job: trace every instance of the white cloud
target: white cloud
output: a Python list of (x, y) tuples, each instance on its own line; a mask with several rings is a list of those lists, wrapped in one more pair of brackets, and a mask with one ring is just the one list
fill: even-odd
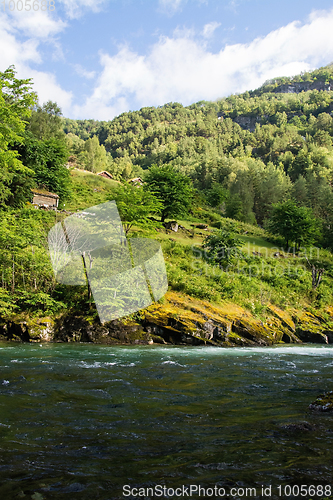
[(209, 52), (206, 46), (189, 34), (185, 34), (171, 38), (161, 37), (148, 54), (144, 56), (138, 54), (125, 47), (120, 48), (118, 53), (114, 57), (104, 53), (100, 55), (100, 61), (103, 68), (92, 95), (81, 108), (76, 106), (75, 115), (83, 118), (86, 112), (90, 112), (89, 116), (104, 119), (111, 119), (115, 110), (126, 111), (128, 107), (120, 108), (120, 104), (126, 107), (129, 102), (137, 108), (152, 105), (161, 105), (170, 101), (178, 101), (187, 104), (204, 99), (211, 100), (234, 93), (256, 88), (269, 78), (280, 76), (291, 76), (305, 70), (323, 65), (333, 60), (333, 39), (331, 35), (333, 28), (333, 10), (316, 15), (314, 13), (308, 23), (303, 25), (297, 21), (246, 44), (227, 45), (217, 53)]
[(71, 19), (78, 18), (82, 16), (88, 9), (94, 12), (98, 12), (102, 9), (103, 5), (107, 3), (108, 0), (57, 0), (57, 2), (63, 4), (67, 15)]
[(130, 110), (129, 103), (125, 97), (119, 97), (114, 103), (109, 105), (105, 104), (101, 104), (101, 99), (97, 97), (93, 96), (88, 99), (84, 105), (74, 105), (71, 110), (71, 115), (63, 115), (66, 116), (71, 116), (75, 118), (88, 119), (94, 119), (103, 120), (107, 121), (120, 114), (126, 111)]
[(52, 18), (49, 13), (38, 11), (31, 13), (14, 11), (9, 14), (4, 13), (0, 13), (0, 36), (1, 56), (0, 67), (3, 68), (13, 64), (17, 67), (33, 62), (39, 64), (43, 61), (39, 49), (42, 42), (46, 42), (51, 44), (56, 58), (61, 58), (61, 48), (54, 36), (65, 29), (66, 23), (61, 20)]
[(205, 25), (202, 32), (203, 36), (203, 37), (208, 38), (212, 37), (212, 34), (213, 36), (215, 30), (222, 24), (217, 22), (216, 22), (212, 22)]
[(44, 72), (33, 70), (30, 68), (22, 69), (21, 74), (26, 74), (26, 77), (32, 77), (34, 82), (33, 90), (37, 92), (40, 104), (46, 102), (49, 100), (55, 101), (62, 110), (64, 116), (68, 116), (71, 112), (71, 108), (73, 96), (73, 93), (65, 90), (57, 83), (55, 75), (51, 73)]
[(229, 1), (229, 2), (226, 7), (227, 9), (231, 10), (236, 13), (237, 11), (238, 5), (239, 7), (239, 2), (236, 0), (233, 0)]
[(75, 64), (74, 67), (75, 70), (78, 75), (83, 77), (87, 79), (92, 79), (95, 77), (96, 73), (95, 71), (89, 71), (84, 68), (79, 64)]
[(33, 38), (45, 39), (61, 32), (68, 24), (60, 19), (56, 19), (47, 11), (31, 11), (27, 12), (14, 10), (11, 14), (10, 25), (14, 28), (20, 31), (20, 33)]
[(171, 15), (180, 10), (181, 9), (181, 5), (187, 1), (185, 0), (159, 0), (159, 6), (162, 11), (170, 15)]
[[(36, 70), (31, 68), (31, 64), (38, 64), (42, 63), (42, 59), (39, 49), (41, 41), (53, 42), (57, 49), (57, 41), (52, 39), (53, 35), (63, 30), (66, 24), (61, 21), (57, 21), (50, 19), (46, 13), (36, 12), (34, 17), (26, 14), (22, 18), (19, 14), (9, 15), (2, 13), (0, 16), (0, 40), (1, 52), (0, 71), (3, 71), (11, 65), (15, 66), (18, 78), (32, 78), (33, 82), (33, 90), (37, 92), (41, 103), (50, 99), (57, 102), (63, 110), (63, 112), (69, 114), (71, 110), (72, 93), (61, 88), (53, 74)], [(22, 37), (22, 33), (31, 36), (28, 38)]]
[(37, 63), (41, 62), (41, 59), (37, 49), (39, 42), (35, 39), (30, 39), (23, 42), (18, 41), (15, 36), (15, 29), (11, 26), (10, 18), (4, 14), (0, 16), (0, 35), (1, 57), (1, 66), (2, 70), (13, 64), (18, 65), (28, 61)]
[[(278, 76), (290, 76), (311, 68), (326, 64), (333, 60), (333, 11), (313, 11), (306, 23), (293, 22), (247, 44), (226, 45), (218, 52), (212, 53), (203, 38), (208, 39), (220, 25), (216, 22), (207, 23), (197, 35), (193, 30), (176, 30), (172, 37), (161, 37), (144, 56), (125, 46), (121, 47), (115, 55), (100, 52), (101, 70), (99, 76), (77, 64), (73, 67), (79, 76), (93, 81), (94, 89), (83, 103), (73, 104), (74, 98), (73, 93), (62, 88), (52, 73), (31, 69), (42, 62), (41, 44), (53, 42), (61, 58), (61, 47), (55, 37), (68, 26), (63, 20), (51, 17), (46, 13), (33, 17), (0, 13), (0, 42), (1, 50), (0, 71), (4, 71), (9, 65), (14, 64), (20, 78), (33, 78), (41, 103), (50, 100), (57, 101), (66, 117), (110, 119), (122, 112), (146, 106), (161, 105), (170, 101), (178, 101), (186, 105), (202, 99), (212, 100), (234, 93), (256, 88), (266, 80)], [(103, 6), (105, 0), (57, 0), (63, 3), (70, 17), (79, 16), (83, 9), (97, 10)], [(162, 8), (179, 9), (186, 0), (158, 0)]]

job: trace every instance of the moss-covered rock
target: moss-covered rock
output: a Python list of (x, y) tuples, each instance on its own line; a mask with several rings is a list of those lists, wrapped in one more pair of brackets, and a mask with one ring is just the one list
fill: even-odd
[(0, 327), (0, 335), (7, 340), (31, 342), (49, 341), (53, 340), (55, 320), (49, 317), (32, 317), (23, 312), (22, 314), (11, 317), (10, 320), (4, 323)]
[(26, 322), (29, 336), (31, 341), (33, 340), (38, 342), (41, 341), (47, 342), (53, 340), (54, 326), (55, 322), (52, 318), (48, 317), (41, 318), (29, 318)]
[(106, 344), (138, 343), (147, 344), (152, 341), (149, 335), (140, 324), (127, 319), (123, 322), (119, 320), (114, 320), (101, 325), (97, 319), (88, 321), (85, 316), (77, 315), (66, 315), (68, 316), (58, 318), (55, 326), (54, 337), (54, 341), (67, 342), (75, 341), (86, 342), (90, 342)]
[(314, 402), (309, 405), (309, 410), (324, 412), (333, 411), (333, 391), (330, 391), (330, 392), (320, 395)]
[(280, 320), (282, 325), (286, 327), (290, 330), (294, 332), (295, 330), (295, 325), (293, 321), (292, 316), (286, 311), (284, 311), (276, 306), (272, 304), (268, 304), (268, 308), (272, 313), (275, 316)]
[(68, 312), (56, 318), (43, 317), (33, 318), (27, 315), (15, 316), (0, 324), (0, 339), (36, 342), (46, 341), (65, 342), (90, 342), (106, 344), (147, 344), (151, 343), (193, 345), (207, 345), (227, 347), (236, 346), (267, 346), (272, 344), (309, 342), (322, 343), (333, 343), (333, 308), (329, 308), (320, 315), (312, 311), (302, 311), (294, 309), (283, 310), (275, 305), (269, 304), (266, 311), (260, 319), (256, 317), (248, 310), (232, 303), (214, 304), (174, 292), (168, 292), (162, 300), (131, 316), (112, 321), (101, 325), (96, 311), (87, 313), (75, 312)]
[(313, 314), (308, 311), (294, 311), (293, 318), (295, 322), (296, 327), (295, 328), (297, 337), (304, 342), (317, 343), (329, 343), (328, 337), (325, 333), (325, 319)]

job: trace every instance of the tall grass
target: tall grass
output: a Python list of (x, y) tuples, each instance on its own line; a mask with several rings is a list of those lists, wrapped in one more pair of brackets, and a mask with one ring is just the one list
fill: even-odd
[(312, 290), (311, 272), (304, 259), (295, 257), (279, 258), (242, 254), (226, 269), (222, 269), (207, 261), (199, 246), (181, 244), (174, 241), (162, 241), (162, 247), (166, 262), (170, 289), (198, 298), (217, 303), (224, 301), (233, 302), (249, 309), (256, 314), (264, 314), (267, 306), (271, 303), (283, 308), (289, 306), (298, 308), (303, 307), (310, 307), (319, 308), (332, 303), (333, 297), (333, 280), (330, 272), (326, 272), (317, 292)]

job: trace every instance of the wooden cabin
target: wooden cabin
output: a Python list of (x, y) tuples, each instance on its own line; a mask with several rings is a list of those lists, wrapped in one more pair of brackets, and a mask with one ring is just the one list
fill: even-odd
[(33, 194), (32, 204), (45, 207), (48, 208), (58, 208), (59, 198), (58, 194), (51, 193), (43, 189), (32, 189), (32, 196)]

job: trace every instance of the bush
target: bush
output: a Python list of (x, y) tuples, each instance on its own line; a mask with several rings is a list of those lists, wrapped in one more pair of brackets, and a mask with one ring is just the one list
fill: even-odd
[(206, 236), (203, 243), (203, 247), (206, 251), (206, 258), (211, 261), (223, 267), (227, 266), (233, 261), (235, 257), (239, 257), (240, 253), (239, 249), (242, 245), (241, 240), (234, 235), (234, 233), (224, 230), (218, 230), (220, 231), (215, 231), (211, 234)]

